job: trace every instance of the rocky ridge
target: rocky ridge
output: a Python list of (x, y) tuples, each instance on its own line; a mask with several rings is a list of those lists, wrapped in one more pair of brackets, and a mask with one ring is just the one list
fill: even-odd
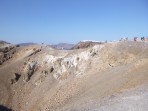
[[(113, 95), (117, 93), (122, 92), (126, 89), (133, 88), (140, 85), (147, 84), (148, 80), (147, 71), (146, 65), (148, 64), (148, 52), (147, 54), (148, 46), (148, 42), (133, 42), (126, 41), (122, 42), (116, 42), (100, 44), (95, 45), (88, 48), (72, 50), (56, 50), (49, 47), (43, 46), (33, 45), (35, 46), (22, 47), (19, 51), (18, 49), (14, 58), (15, 61), (12, 61), (13, 64), (18, 65), (19, 63), (19, 68), (12, 68), (14, 73), (9, 73), (7, 77), (10, 87), (10, 94), (7, 95), (12, 97), (8, 99), (6, 103), (3, 100), (3, 104), (10, 107), (16, 111), (36, 111), (63, 110), (61, 111), (70, 110), (95, 110), (100, 108), (100, 105), (92, 106), (93, 103), (98, 104), (102, 104), (97, 101), (105, 97)], [(1, 76), (6, 72), (3, 66), (0, 68), (1, 72)], [(11, 64), (4, 67), (11, 69)], [(17, 62), (15, 59), (15, 57), (21, 57)], [(5, 91), (0, 91), (4, 94)], [(84, 105), (87, 102), (87, 106)]]

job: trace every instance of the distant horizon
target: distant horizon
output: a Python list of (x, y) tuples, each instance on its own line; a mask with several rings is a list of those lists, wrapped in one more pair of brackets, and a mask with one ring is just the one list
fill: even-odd
[(61, 43), (76, 43), (82, 40), (109, 41), (119, 40), (121, 38), (127, 37), (132, 40), (134, 36), (140, 37), (144, 36), (147, 37), (148, 35), (148, 0), (41, 0), (22, 0), (24, 1), (16, 0), (9, 1), (5, 0), (0, 0), (0, 39), (14, 44), (31, 42), (38, 43), (54, 44)]
[[(107, 40), (103, 41), (89, 40), (81, 40), (77, 42), (73, 43), (69, 42), (62, 42), (54, 43), (40, 42), (35, 42), (31, 41), (25, 42), (16, 43), (12, 43), (8, 41), (4, 40), (0, 40), (1, 41), (2, 41), (13, 44), (24, 44), (28, 43), (35, 44), (46, 44), (53, 45), (65, 43), (68, 44), (75, 44), (81, 42), (85, 42), (89, 41), (92, 42), (90, 41), (95, 42), (107, 42), (105, 41), (109, 42), (120, 41), (121, 39), (125, 40), (126, 38), (126, 37), (122, 37), (116, 40)], [(144, 36), (139, 37), (137, 36), (135, 36), (131, 38), (127, 37), (128, 38), (128, 41), (134, 41), (134, 37), (138, 37), (138, 41), (139, 40), (141, 40), (141, 37), (143, 37), (148, 38), (148, 36)]]

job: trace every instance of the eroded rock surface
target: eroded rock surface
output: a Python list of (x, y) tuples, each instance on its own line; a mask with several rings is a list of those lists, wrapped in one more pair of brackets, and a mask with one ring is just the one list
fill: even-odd
[[(99, 44), (86, 48), (82, 49), (70, 50), (56, 50), (44, 45), (44, 46), (37, 45), (27, 46), (23, 46), (18, 49), (14, 54), (12, 59), (4, 64), (0, 68), (0, 77), (2, 77), (0, 86), (2, 90), (0, 90), (0, 104), (7, 106), (15, 111), (69, 111), (73, 110), (77, 111), (84, 110), (112, 111), (118, 109), (118, 111), (122, 111), (126, 109), (131, 110), (137, 103), (134, 98), (141, 98), (141, 105), (136, 106), (140, 110), (144, 110), (148, 108), (146, 107), (147, 101), (147, 94), (145, 90), (148, 83), (148, 71), (147, 67), (148, 63), (148, 42), (132, 42), (124, 41), (122, 42), (115, 42), (109, 43)], [(123, 100), (125, 94), (130, 93), (135, 95), (133, 99), (130, 94), (127, 97), (128, 99)], [(132, 105), (127, 105), (130, 101), (134, 101)], [(141, 95), (140, 91), (143, 92)], [(141, 108), (144, 106), (146, 108)], [(141, 90), (138, 88), (142, 88)], [(137, 95), (137, 91), (139, 92)]]

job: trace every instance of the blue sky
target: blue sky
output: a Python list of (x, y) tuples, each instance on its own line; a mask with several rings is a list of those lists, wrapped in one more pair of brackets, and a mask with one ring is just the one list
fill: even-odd
[(148, 36), (148, 0), (0, 0), (0, 40), (4, 40), (13, 43), (35, 42), (40, 43), (44, 42), (45, 43), (57, 43), (62, 42), (75, 43), (81, 40), (96, 40), (100, 41), (109, 40), (118, 40), (122, 37), (127, 37), (132, 38), (135, 36), (141, 37), (142, 36)]

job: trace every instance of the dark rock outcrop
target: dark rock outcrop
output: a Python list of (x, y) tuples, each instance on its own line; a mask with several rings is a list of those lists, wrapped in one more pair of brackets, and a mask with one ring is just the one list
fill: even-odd
[(1, 46), (0, 51), (0, 65), (4, 64), (2, 63), (6, 61), (7, 61), (7, 60), (12, 58), (14, 53), (16, 52), (16, 46), (6, 46), (8, 47), (4, 47), (2, 48)]
[(20, 79), (21, 75), (17, 73), (15, 73), (15, 78), (13, 79), (11, 79), (11, 84), (14, 84), (15, 83)]
[(13, 111), (13, 110), (6, 107), (2, 105), (0, 105), (0, 111)]

